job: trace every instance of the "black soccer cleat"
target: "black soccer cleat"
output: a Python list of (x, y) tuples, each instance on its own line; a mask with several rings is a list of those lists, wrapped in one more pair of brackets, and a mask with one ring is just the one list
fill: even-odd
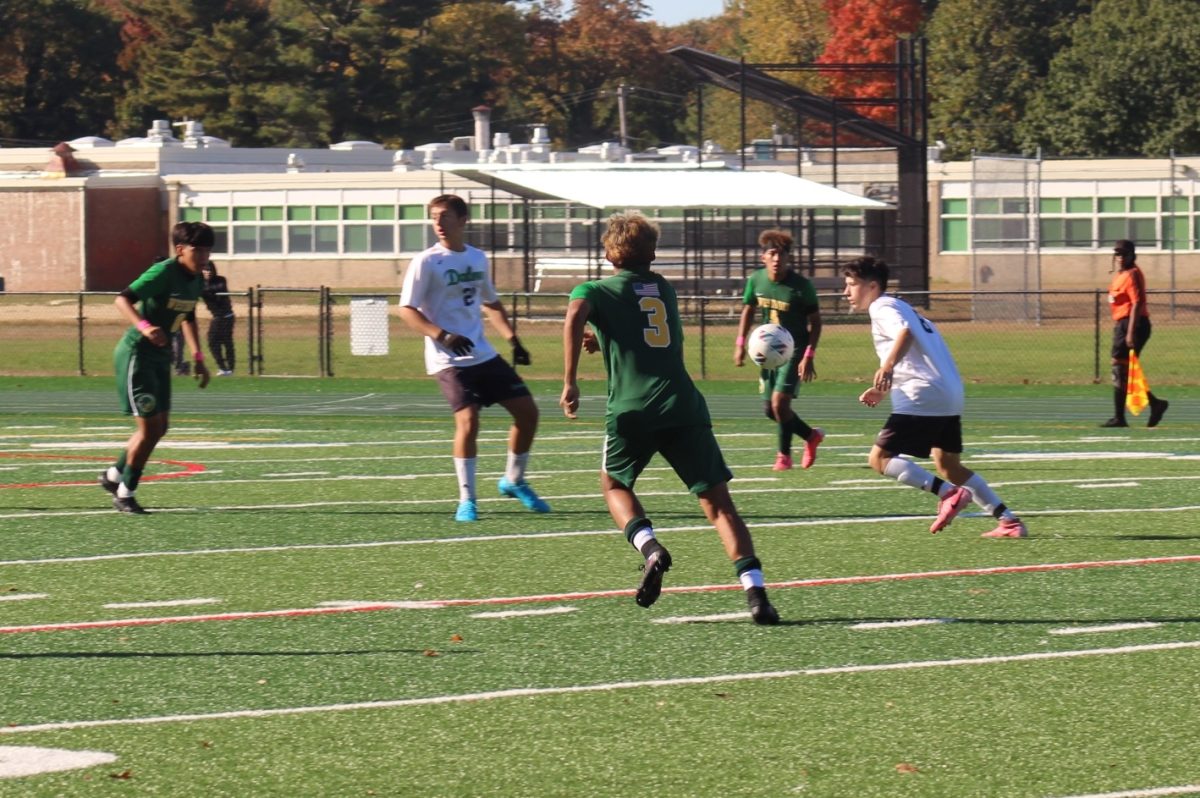
[(149, 514), (148, 511), (141, 507), (134, 496), (125, 497), (113, 496), (113, 507), (120, 512), (131, 514)]
[(1122, 418), (1113, 417), (1098, 426), (1105, 428), (1121, 428), (1128, 427), (1128, 424), (1126, 420)]
[(1169, 402), (1164, 399), (1160, 399), (1151, 403), (1150, 408), (1151, 411), (1147, 426), (1152, 428), (1157, 426), (1165, 414), (1169, 406)]
[(108, 479), (106, 472), (102, 472), (98, 478), (98, 484), (107, 492), (115, 496), (119, 486), (119, 482), (115, 482)]
[(780, 623), (780, 616), (767, 597), (764, 587), (752, 587), (745, 591), (751, 615), (755, 625), (776, 625)]
[(651, 607), (661, 594), (663, 575), (671, 568), (671, 557), (666, 548), (660, 548), (647, 557), (643, 567), (643, 574), (635, 595), (635, 600), (638, 605), (644, 607)]

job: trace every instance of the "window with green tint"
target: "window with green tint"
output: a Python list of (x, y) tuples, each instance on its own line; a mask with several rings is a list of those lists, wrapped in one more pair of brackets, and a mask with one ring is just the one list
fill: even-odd
[(976, 199), (974, 203), (974, 212), (977, 214), (1000, 214), (1000, 200), (996, 198), (987, 198), (985, 199)]
[(1091, 219), (1073, 219), (1053, 218), (1040, 220), (1040, 246), (1049, 248), (1070, 247), (1084, 248), (1092, 246)]
[(1094, 199), (1089, 197), (1083, 198), (1077, 197), (1075, 198), (1068, 198), (1066, 202), (1066, 212), (1074, 214), (1077, 213), (1092, 213), (1094, 209)]
[(283, 208), (278, 206), (268, 206), (259, 208), (261, 221), (282, 221), (284, 217)]
[(202, 209), (198, 208), (185, 207), (180, 209), (179, 220), (185, 222), (198, 222), (203, 220), (203, 213)]
[(426, 217), (426, 208), (422, 205), (404, 205), (400, 207), (400, 218), (403, 220), (424, 220)]
[(965, 215), (968, 211), (968, 200), (964, 199), (943, 199), (941, 203), (942, 207), (942, 213), (945, 215)]
[(362, 225), (346, 225), (343, 229), (343, 251), (347, 253), (359, 253), (369, 251), (369, 230), (368, 226)]
[(289, 253), (305, 253), (312, 252), (314, 244), (313, 229), (312, 225), (294, 225), (288, 227), (288, 249)]
[(287, 218), (291, 221), (309, 221), (313, 220), (313, 210), (311, 206), (289, 206), (287, 210)]
[(315, 211), (315, 219), (319, 221), (335, 221), (339, 219), (339, 208), (336, 206), (316, 206)]
[(250, 222), (258, 220), (258, 208), (254, 207), (235, 207), (233, 213), (233, 221), (238, 222)]
[(1198, 196), (1193, 199), (1193, 209), (1200, 211), (1200, 196)]
[(343, 207), (343, 219), (357, 221), (367, 220), (369, 217), (369, 211), (368, 206), (347, 206)]
[(318, 225), (313, 228), (315, 236), (315, 245), (313, 251), (321, 253), (333, 253), (338, 251), (338, 227), (330, 225)]
[(1099, 200), (1099, 213), (1124, 213), (1127, 209), (1127, 202), (1125, 198), (1121, 197), (1101, 197)]
[(371, 208), (371, 220), (381, 220), (392, 221), (396, 219), (396, 211), (395, 206), (389, 205), (373, 205)]
[(1130, 219), (1131, 233), (1131, 237), (1136, 243), (1137, 247), (1154, 247), (1158, 245), (1158, 233), (1156, 220), (1147, 218)]
[(1186, 249), (1189, 245), (1189, 218), (1185, 217), (1166, 218), (1162, 220), (1162, 249)]
[(258, 249), (257, 242), (257, 228), (249, 226), (233, 228), (233, 250), (234, 254), (251, 254), (256, 253)]
[(685, 215), (683, 209), (675, 208), (663, 208), (657, 210), (657, 214), (658, 218), (681, 218)]
[(1200, 249), (1200, 216), (1194, 217), (1193, 238), (1193, 248)]
[(228, 208), (222, 207), (211, 207), (206, 209), (205, 218), (207, 222), (229, 222), (229, 212)]
[(371, 253), (392, 253), (394, 250), (394, 226), (388, 225), (373, 225), (369, 227), (369, 248)]
[(419, 252), (427, 248), (426, 237), (426, 229), (424, 226), (410, 225), (402, 225), (400, 228), (400, 250), (404, 252)]
[(1162, 200), (1162, 210), (1165, 212), (1186, 212), (1188, 209), (1188, 200), (1184, 197), (1164, 197)]
[(1128, 231), (1128, 220), (1124, 218), (1101, 218), (1099, 221), (1099, 246), (1103, 247), (1111, 246), (1113, 242), (1119, 239), (1129, 238)]
[(1157, 211), (1157, 200), (1153, 197), (1134, 197), (1130, 199), (1131, 207), (1131, 211), (1135, 213), (1152, 213)]
[(497, 220), (506, 220), (512, 217), (511, 208), (507, 203), (503, 204), (497, 204), (489, 206), (491, 214), (491, 218)]
[(486, 207), (480, 203), (473, 203), (469, 208), (469, 217), (474, 220), (478, 220), (486, 218)]
[(259, 253), (281, 253), (283, 250), (282, 242), (283, 243), (282, 227), (277, 225), (266, 225), (258, 228), (259, 232)]
[(562, 206), (542, 206), (538, 208), (538, 217), (545, 219), (562, 219), (567, 217), (566, 208)]
[(964, 219), (943, 219), (941, 225), (942, 237), (941, 250), (948, 252), (966, 252), (968, 248), (968, 221)]
[(1041, 214), (1058, 214), (1062, 212), (1063, 206), (1063, 200), (1060, 198), (1041, 198), (1039, 201), (1039, 210)]

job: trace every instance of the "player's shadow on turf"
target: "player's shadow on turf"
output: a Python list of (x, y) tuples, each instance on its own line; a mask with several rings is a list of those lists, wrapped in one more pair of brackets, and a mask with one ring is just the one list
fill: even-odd
[(437, 658), (445, 656), (484, 653), (480, 650), (456, 648), (452, 651), (440, 650), (431, 653), (431, 649), (378, 649), (322, 651), (318, 650), (284, 651), (215, 651), (169, 652), (124, 651), (9, 653), (0, 653), (0, 660), (53, 659), (103, 659), (225, 657), (299, 657), (322, 656), (354, 656), (400, 654)]
[(1200, 534), (1122, 534), (1118, 535), (1114, 535), (1112, 539), (1121, 540), (1152, 541), (1191, 540), (1200, 540)]

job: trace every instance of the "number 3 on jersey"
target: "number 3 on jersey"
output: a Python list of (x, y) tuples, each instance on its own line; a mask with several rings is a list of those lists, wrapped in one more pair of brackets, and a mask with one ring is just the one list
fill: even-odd
[(666, 307), (661, 298), (655, 297), (642, 297), (639, 301), (639, 309), (647, 315), (647, 324), (643, 331), (644, 339), (648, 346), (656, 348), (666, 348), (671, 344)]

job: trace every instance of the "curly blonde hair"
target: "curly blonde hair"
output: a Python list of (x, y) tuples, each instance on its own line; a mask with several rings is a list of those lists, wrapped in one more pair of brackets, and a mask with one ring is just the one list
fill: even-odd
[(613, 214), (608, 220), (608, 226), (602, 239), (607, 259), (619, 267), (626, 268), (636, 271), (649, 271), (650, 265), (654, 259), (659, 235), (659, 227), (637, 210)]

